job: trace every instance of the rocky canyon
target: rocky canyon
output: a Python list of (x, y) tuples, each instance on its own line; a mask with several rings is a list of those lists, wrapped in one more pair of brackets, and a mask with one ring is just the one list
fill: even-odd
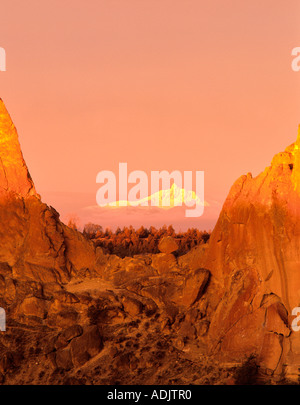
[(143, 254), (123, 258), (105, 253), (81, 233), (65, 225), (56, 210), (41, 200), (24, 161), (16, 129), (1, 99), (0, 102), (0, 306), (6, 311), (6, 331), (0, 332), (0, 384), (233, 384), (252, 383), (281, 384), (298, 383), (300, 362), (300, 333), (292, 330), (292, 308), (300, 306), (300, 130), (296, 142), (274, 157), (270, 165), (254, 179), (250, 173), (240, 177), (233, 185), (224, 204), (217, 223), (208, 242), (195, 248), (180, 257), (176, 255), (176, 240), (167, 237), (160, 241), (158, 254)]

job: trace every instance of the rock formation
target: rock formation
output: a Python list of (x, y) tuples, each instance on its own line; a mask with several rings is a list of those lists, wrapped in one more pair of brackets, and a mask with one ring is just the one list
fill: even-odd
[(211, 348), (223, 358), (240, 359), (242, 355), (256, 355), (261, 365), (270, 371), (280, 373), (287, 367), (287, 373), (293, 374), (298, 367), (300, 356), (300, 334), (291, 331), (291, 310), (300, 305), (300, 130), (299, 126), (298, 139), (283, 152), (275, 155), (270, 166), (255, 178), (249, 173), (240, 177), (233, 185), (225, 202), (218, 221), (210, 239), (209, 247), (203, 255), (199, 263), (210, 271), (220, 298), (220, 302), (211, 322), (210, 332)]
[(10, 117), (2, 100), (0, 98), (0, 196), (4, 195), (10, 192), (14, 193), (25, 198), (28, 195), (36, 195), (35, 188), (23, 158), (17, 135), (16, 129)]

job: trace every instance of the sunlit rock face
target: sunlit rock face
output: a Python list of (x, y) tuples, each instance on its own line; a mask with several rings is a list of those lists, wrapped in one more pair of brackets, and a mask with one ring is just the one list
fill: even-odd
[(83, 267), (88, 267), (94, 266), (95, 258), (95, 249), (92, 243), (88, 241), (79, 233), (70, 229), (60, 222), (58, 213), (52, 208), (43, 203), (36, 191), (23, 157), (16, 129), (10, 117), (2, 100), (0, 98), (0, 241), (0, 262), (8, 263), (13, 269), (13, 274), (19, 278), (26, 278), (35, 280), (56, 282), (68, 280), (71, 274), (79, 270)]
[(265, 366), (271, 370), (279, 370), (282, 365), (291, 363), (300, 353), (300, 334), (290, 331), (291, 309), (300, 305), (300, 128), (297, 141), (281, 153), (275, 155), (270, 166), (255, 178), (250, 174), (241, 176), (233, 185), (225, 202), (218, 221), (210, 239), (209, 247), (202, 260), (202, 266), (210, 270), (222, 298), (212, 320), (210, 330), (211, 348), (226, 357), (237, 358), (246, 355), (255, 354)]
[(0, 196), (8, 192), (12, 192), (24, 197), (28, 195), (36, 195), (35, 188), (23, 158), (19, 143), (16, 129), (10, 117), (2, 100), (0, 98)]

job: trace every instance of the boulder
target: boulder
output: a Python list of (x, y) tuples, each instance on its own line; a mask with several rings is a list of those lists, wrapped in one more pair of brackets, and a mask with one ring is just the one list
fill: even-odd
[(55, 341), (54, 346), (57, 349), (66, 347), (69, 343), (74, 338), (82, 335), (83, 331), (82, 327), (79, 325), (72, 325), (66, 329), (61, 332), (58, 336)]
[(65, 348), (64, 348), (57, 351), (55, 357), (55, 361), (58, 368), (61, 368), (65, 370), (69, 370), (73, 368), (73, 364), (72, 360), (71, 351), (69, 347)]
[(165, 236), (167, 237), (164, 237), (159, 241), (158, 248), (161, 253), (171, 253), (177, 250), (178, 249), (178, 245), (176, 241), (173, 237), (169, 236)]
[(75, 367), (81, 366), (85, 363), (91, 358), (97, 355), (101, 351), (103, 346), (102, 339), (97, 326), (93, 325), (85, 328), (82, 335), (73, 339), (70, 344), (71, 350), (72, 360)]
[(158, 254), (152, 255), (152, 267), (158, 271), (158, 274), (164, 274), (169, 272), (175, 267), (177, 263), (176, 259), (173, 254), (169, 253), (162, 253)]
[(19, 307), (19, 311), (20, 315), (31, 316), (33, 316), (44, 319), (47, 311), (47, 301), (34, 297), (24, 298), (24, 300)]
[(124, 310), (129, 316), (134, 317), (141, 313), (143, 309), (143, 304), (138, 300), (127, 296), (123, 298), (122, 302), (124, 309)]
[(187, 308), (191, 306), (200, 299), (208, 283), (210, 276), (210, 272), (206, 269), (199, 268), (195, 271), (190, 273), (186, 277), (183, 285), (172, 298), (172, 301), (181, 306), (187, 307)]

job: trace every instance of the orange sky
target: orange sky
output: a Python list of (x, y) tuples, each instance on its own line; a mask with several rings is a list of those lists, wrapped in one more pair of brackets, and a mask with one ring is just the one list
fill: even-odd
[[(270, 163), (272, 156), (296, 140), (299, 115), (300, 74), (291, 70), (291, 50), (300, 44), (300, 0), (212, 0), (208, 1), (194, 0), (50, 0), (1, 0), (0, 29), (0, 44), (7, 52), (7, 72), (0, 72), (0, 93), (18, 129), (24, 155), (37, 189), (45, 201), (55, 207), (65, 219), (69, 213), (77, 213), (83, 224), (89, 220), (98, 221), (106, 226), (138, 221), (156, 225), (173, 223), (183, 229), (191, 225), (207, 229), (212, 228), (225, 197), (236, 178), (250, 170), (255, 176)], [(96, 174), (103, 169), (117, 172), (119, 162), (128, 162), (128, 170), (182, 170), (205, 170), (205, 198), (211, 204), (202, 217), (191, 221), (179, 215), (161, 213), (134, 215), (87, 212), (85, 207), (96, 205)]]

